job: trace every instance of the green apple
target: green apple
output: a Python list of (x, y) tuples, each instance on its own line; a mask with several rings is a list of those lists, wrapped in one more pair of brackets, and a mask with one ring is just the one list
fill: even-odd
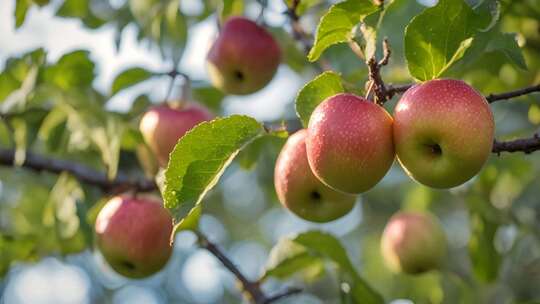
[(312, 114), (309, 121), (307, 141), (306, 139), (308, 160), (313, 173), (325, 184), (337, 190), (348, 193), (359, 193), (367, 191), (379, 182), (387, 172), (391, 166), (395, 157), (392, 136), (392, 117), (380, 106), (361, 97), (352, 94), (342, 93), (328, 98), (319, 105)]
[(440, 267), (447, 252), (447, 243), (445, 234), (438, 220), (430, 214), (417, 212), (400, 212), (391, 217), (384, 230), (381, 242), (381, 251), (384, 259), (389, 268), (396, 272), (403, 272), (409, 274), (419, 274)]
[(250, 20), (242, 17), (231, 17), (224, 24), (219, 35), (212, 46), (207, 56), (207, 65), (210, 78), (214, 86), (226, 93), (241, 95), (249, 94), (259, 90), (268, 84), (276, 72), (281, 60), (281, 52), (279, 46), (271, 35), (262, 27)]
[(212, 116), (206, 108), (196, 104), (185, 104), (178, 108), (173, 108), (166, 105), (162, 105), (154, 107), (147, 111), (142, 117), (139, 127), (144, 139), (158, 160), (160, 166), (165, 167), (168, 162), (170, 153), (180, 138), (195, 126), (201, 122), (211, 120)]
[(397, 156), (402, 166), (411, 177), (422, 184), (436, 188), (448, 188), (457, 186), (469, 180), (479, 172), (489, 156), (492, 149), (494, 134), (494, 119), (488, 103), (484, 97), (463, 81), (447, 79), (429, 81), (415, 86), (406, 91), (395, 107), (394, 116), (394, 140)]
[(288, 209), (298, 216), (304, 219), (315, 222), (326, 222), (334, 220), (343, 216), (349, 212), (354, 206), (356, 200), (355, 196), (336, 191), (326, 186), (317, 179), (312, 173), (307, 160), (305, 140), (308, 132), (304, 129), (297, 132), (289, 137), (281, 151), (276, 162), (274, 178), (275, 186), (279, 201)]
[(154, 274), (163, 268), (172, 254), (171, 236), (173, 227), (171, 216), (159, 201), (146, 198), (133, 198), (125, 196), (117, 196), (108, 201), (98, 214), (95, 225), (96, 244), (105, 259), (115, 271), (129, 278), (142, 278)]

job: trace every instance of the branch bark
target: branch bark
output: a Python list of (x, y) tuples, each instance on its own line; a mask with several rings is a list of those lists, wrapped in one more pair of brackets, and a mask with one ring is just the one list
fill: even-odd
[[(121, 173), (113, 180), (109, 180), (105, 173), (97, 171), (91, 168), (75, 162), (43, 156), (38, 154), (27, 152), (25, 160), (21, 167), (37, 171), (45, 171), (58, 174), (62, 172), (67, 172), (71, 174), (80, 181), (87, 184), (95, 186), (101, 189), (105, 192), (115, 192), (117, 193), (129, 190), (133, 190), (143, 192), (150, 192), (158, 189), (154, 181), (145, 179), (135, 180)], [(0, 148), (0, 165), (9, 166), (14, 166), (15, 155), (15, 151), (10, 149)]]
[(540, 134), (536, 132), (531, 138), (519, 139), (508, 141), (499, 141), (495, 140), (493, 147), (492, 152), (498, 155), (502, 152), (524, 152), (525, 154), (529, 154), (535, 151), (540, 150)]
[(486, 97), (487, 101), (490, 103), (501, 100), (505, 100), (525, 95), (536, 92), (540, 92), (540, 84), (536, 85), (535, 85), (516, 90), (503, 93), (495, 94), (491, 94), (487, 96)]
[(242, 290), (248, 295), (251, 302), (255, 304), (267, 304), (272, 303), (281, 299), (301, 292), (301, 289), (295, 288), (291, 288), (282, 293), (270, 297), (265, 294), (260, 287), (260, 284), (256, 281), (252, 281), (245, 277), (235, 264), (227, 257), (219, 247), (208, 239), (205, 235), (198, 231), (194, 231), (197, 235), (200, 247), (204, 248), (218, 259), (238, 280), (242, 286)]

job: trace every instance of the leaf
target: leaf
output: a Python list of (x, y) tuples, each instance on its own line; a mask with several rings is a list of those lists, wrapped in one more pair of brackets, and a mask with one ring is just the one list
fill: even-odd
[(198, 229), (200, 218), (202, 214), (202, 205), (198, 205), (192, 209), (188, 215), (179, 222), (179, 224), (175, 226), (175, 231), (173, 232), (177, 233), (182, 231), (189, 230), (194, 231)]
[(263, 126), (254, 119), (247, 116), (234, 115), (226, 118), (219, 118), (209, 122), (203, 122), (187, 133), (179, 141), (172, 152), (165, 174), (165, 182), (163, 194), (165, 207), (171, 211), (176, 223), (185, 217), (196, 205), (200, 203), (208, 191), (215, 185), (226, 168), (241, 149), (256, 138), (264, 134)]
[(501, 8), (500, 2), (497, 0), (488, 0), (480, 2), (474, 9), (478, 19), (477, 23), (479, 28), (479, 31), (484, 32), (491, 30), (497, 23), (500, 18)]
[(75, 18), (79, 19), (87, 26), (91, 28), (97, 28), (104, 24), (106, 20), (103, 20), (96, 16), (92, 11), (90, 3), (91, 0), (65, 0), (61, 7), (60, 7), (56, 13), (56, 15), (62, 17)]
[(265, 280), (270, 277), (274, 277), (280, 279), (285, 279), (298, 273), (299, 272), (311, 267), (316, 266), (321, 264), (321, 258), (312, 255), (308, 253), (306, 248), (289, 239), (285, 238), (280, 240), (272, 249), (269, 255), (264, 274), (261, 276), (261, 280)]
[(315, 40), (314, 44), (308, 55), (309, 61), (315, 61), (321, 56), (322, 52), (330, 46), (337, 43), (349, 41), (352, 37), (352, 28), (360, 22), (367, 16), (377, 11), (378, 7), (373, 4), (370, 0), (347, 0), (345, 1), (331, 6), (327, 13), (322, 17), (317, 28)]
[(28, 0), (16, 0), (15, 15), (15, 28), (18, 29), (24, 23), (26, 16), (28, 10), (32, 3)]
[(180, 0), (171, 0), (165, 8), (162, 27), (163, 29), (163, 34), (160, 40), (160, 48), (167, 59), (172, 59), (176, 66), (180, 61), (182, 56), (187, 42), (188, 28), (187, 22), (185, 17), (180, 10)]
[(203, 104), (212, 110), (218, 112), (220, 108), (222, 100), (224, 99), (225, 95), (223, 92), (217, 89), (211, 85), (207, 83), (199, 82), (193, 82), (191, 87), (193, 99), (199, 103)]
[(478, 213), (472, 212), (470, 216), (471, 218), (471, 236), (469, 242), (469, 253), (471, 258), (473, 271), (478, 278), (485, 282), (494, 282), (497, 278), (501, 258), (495, 248), (494, 242), (495, 236), (498, 226), (495, 222), (489, 220)]
[(219, 8), (219, 21), (222, 25), (229, 17), (234, 16), (240, 16), (243, 14), (244, 10), (244, 0), (222, 0), (221, 4)]
[[(296, 9), (296, 14), (299, 16), (303, 15), (306, 11), (315, 6), (320, 4), (324, 1), (322, 0), (301, 0), (303, 1), (299, 1), (299, 2)], [(288, 8), (291, 8), (295, 0), (285, 0), (285, 4), (286, 3)]]
[(301, 73), (308, 64), (305, 53), (298, 47), (298, 42), (287, 32), (281, 27), (270, 27), (266, 29), (268, 29), (274, 37), (279, 45), (283, 57), (282, 61), (297, 73)]
[[(319, 231), (310, 231), (299, 234), (293, 238), (281, 240), (272, 251), (267, 268), (267, 272), (276, 273), (279, 275), (290, 276), (293, 272), (304, 268), (315, 261), (307, 258), (302, 254), (307, 253), (313, 257), (326, 259), (335, 263), (338, 267), (340, 272), (344, 274), (343, 279), (348, 282), (352, 286), (351, 290), (355, 303), (380, 304), (384, 303), (382, 296), (370, 287), (358, 274), (349, 259), (347, 253), (339, 240), (330, 234)], [(291, 245), (286, 242), (292, 242), (297, 245)], [(264, 273), (263, 278), (271, 274)], [(295, 246), (300, 244), (301, 247)]]
[(440, 0), (436, 6), (427, 9), (412, 19), (405, 31), (405, 53), (410, 74), (417, 79), (425, 81), (439, 77), (443, 73), (455, 62), (462, 57), (466, 49), (470, 46), (473, 36), (478, 25), (475, 20), (476, 16), (471, 8), (462, 0)]
[(297, 115), (300, 119), (304, 127), (307, 127), (312, 113), (319, 104), (327, 98), (336, 94), (344, 92), (344, 89), (341, 82), (341, 78), (338, 74), (328, 71), (321, 74), (304, 86), (299, 92), (296, 98), (295, 104)]
[(45, 80), (54, 84), (60, 88), (66, 90), (71, 90), (86, 87), (91, 87), (95, 75), (94, 72), (95, 64), (89, 59), (89, 52), (84, 50), (77, 50), (61, 56), (57, 63), (47, 68), (44, 73)]
[(523, 55), (521, 49), (518, 44), (516, 40), (516, 34), (512, 33), (497, 33), (490, 41), (485, 51), (497, 51), (503, 53), (510, 61), (514, 65), (523, 70), (527, 70), (527, 66)]
[(47, 203), (52, 209), (52, 217), (43, 222), (54, 226), (57, 236), (60, 240), (72, 238), (78, 232), (79, 226), (79, 218), (77, 214), (77, 201), (84, 199), (84, 193), (77, 180), (66, 173), (62, 173), (58, 178), (56, 183), (52, 189)]
[(113, 95), (124, 89), (144, 81), (150, 78), (153, 74), (149, 71), (144, 68), (140, 67), (133, 67), (123, 71), (118, 75), (117, 75), (112, 84), (111, 90), (111, 94)]

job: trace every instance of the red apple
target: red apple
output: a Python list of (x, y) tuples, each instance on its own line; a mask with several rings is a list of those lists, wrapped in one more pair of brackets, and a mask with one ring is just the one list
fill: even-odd
[(201, 122), (211, 120), (212, 116), (209, 111), (201, 106), (194, 104), (189, 104), (177, 109), (164, 105), (157, 106), (152, 108), (143, 115), (139, 127), (145, 141), (155, 155), (161, 167), (165, 167), (168, 162), (170, 153), (180, 138), (195, 126)]
[(159, 201), (143, 198), (132, 198), (125, 196), (117, 196), (108, 201), (100, 211), (96, 220), (95, 229), (97, 246), (106, 260), (115, 271), (127, 277), (134, 278), (142, 278), (155, 273), (164, 267), (172, 253), (172, 247), (170, 241), (173, 227), (171, 216)]
[(308, 163), (305, 143), (307, 131), (303, 129), (290, 136), (280, 153), (276, 162), (274, 178), (275, 186), (279, 201), (288, 209), (300, 217), (307, 220), (315, 222), (326, 222), (334, 220), (347, 214), (353, 207), (356, 200), (355, 196), (336, 191), (326, 186), (317, 179), (312, 173)]
[(272, 36), (262, 27), (250, 20), (242, 17), (231, 17), (224, 24), (218, 37), (211, 48), (207, 56), (207, 64), (210, 77), (213, 85), (226, 93), (242, 95), (249, 94), (259, 90), (268, 84), (273, 77), (279, 65), (281, 58), (280, 48)]
[(340, 191), (348, 193), (360, 193), (368, 190), (378, 183), (384, 176), (392, 165), (394, 158), (394, 150), (392, 138), (392, 117), (380, 106), (361, 97), (351, 94), (342, 93), (330, 97), (321, 103), (313, 112), (309, 122), (307, 141), (307, 153), (310, 166), (314, 174), (325, 184)]
[(427, 186), (438, 188), (448, 188), (460, 185), (470, 179), (478, 173), (488, 158), (492, 148), (494, 136), (494, 118), (486, 99), (474, 89), (462, 81), (449, 79), (433, 80), (417, 85), (406, 91), (395, 107), (394, 116), (394, 141), (398, 158), (402, 166), (413, 179)]
[(417, 274), (437, 268), (441, 265), (446, 254), (447, 248), (447, 244), (445, 235), (440, 224), (435, 217), (429, 214), (416, 212), (401, 212), (394, 215), (387, 224), (382, 235), (381, 248), (382, 254), (386, 263), (393, 271), (411, 274)]

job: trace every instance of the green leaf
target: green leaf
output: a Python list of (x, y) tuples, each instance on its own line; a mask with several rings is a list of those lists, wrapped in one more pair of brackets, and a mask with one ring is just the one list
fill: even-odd
[(32, 2), (28, 0), (16, 0), (15, 15), (15, 28), (18, 29), (24, 23), (28, 9), (32, 4)]
[(222, 25), (229, 17), (234, 16), (239, 16), (243, 15), (244, 9), (244, 0), (222, 0), (221, 4), (219, 8), (219, 20)]
[(194, 100), (199, 103), (203, 104), (212, 110), (218, 112), (220, 108), (222, 100), (224, 99), (225, 95), (223, 92), (217, 89), (211, 85), (205, 82), (193, 82), (191, 87), (192, 91), (191, 92)]
[(180, 0), (171, 0), (165, 8), (162, 29), (163, 27), (163, 34), (160, 40), (160, 48), (167, 59), (171, 59), (177, 65), (180, 61), (182, 56), (187, 42), (188, 28), (187, 22), (185, 17), (180, 10)]
[(196, 205), (200, 203), (208, 191), (215, 185), (226, 168), (241, 149), (256, 138), (264, 134), (264, 127), (254, 119), (246, 116), (235, 115), (225, 118), (219, 118), (209, 122), (201, 123), (182, 137), (177, 144), (171, 154), (167, 169), (165, 171), (165, 182), (163, 194), (165, 207), (172, 211), (176, 224), (187, 215)]
[(57, 63), (49, 67), (45, 71), (44, 76), (46, 81), (53, 83), (60, 88), (66, 90), (71, 90), (84, 87), (90, 87), (94, 79), (94, 70), (95, 66), (89, 57), (89, 52), (84, 50), (77, 50), (64, 55), (59, 59)]
[(367, 16), (377, 11), (378, 7), (373, 4), (370, 0), (348, 0), (331, 6), (327, 13), (322, 17), (317, 28), (315, 40), (314, 44), (308, 55), (308, 59), (311, 61), (315, 61), (321, 56), (322, 52), (330, 46), (339, 43), (349, 41), (352, 37), (352, 28), (363, 20)]
[(516, 34), (512, 33), (497, 33), (490, 41), (485, 51), (497, 51), (503, 53), (509, 60), (513, 64), (519, 68), (523, 70), (527, 70), (527, 66), (524, 57), (520, 48), (516, 40)]
[(198, 229), (199, 223), (200, 218), (202, 214), (202, 205), (198, 205), (192, 209), (189, 214), (178, 223), (179, 224), (175, 226), (175, 233), (181, 232), (182, 231), (189, 230), (194, 231)]
[(302, 271), (311, 267), (320, 265), (322, 262), (321, 258), (309, 254), (304, 246), (300, 245), (289, 239), (285, 238), (280, 240), (272, 249), (269, 256), (264, 274), (261, 276), (261, 280), (265, 280), (270, 277), (274, 277), (280, 279), (286, 279)]
[(91, 0), (65, 0), (61, 7), (58, 10), (56, 14), (61, 17), (77, 18), (81, 20), (85, 25), (91, 28), (97, 28), (104, 24), (105, 21), (96, 16), (92, 11), (90, 3)]
[[(471, 218), (471, 236), (469, 242), (469, 253), (472, 263), (472, 267), (474, 272), (477, 277), (485, 282), (494, 282), (497, 278), (501, 258), (495, 248), (494, 242), (495, 236), (498, 226), (495, 222), (489, 220), (485, 217), (481, 216), (480, 213), (472, 212), (470, 216)], [(483, 200), (478, 203), (485, 203)]]
[[(323, 258), (332, 261), (338, 266), (339, 270), (343, 275), (343, 279), (351, 285), (351, 295), (356, 303), (379, 304), (383, 304), (384, 300), (380, 294), (370, 287), (368, 283), (360, 277), (351, 262), (346, 251), (338, 239), (330, 234), (319, 231), (309, 231), (300, 234), (290, 240), (299, 245), (303, 246), (307, 253), (314, 257)], [(290, 275), (287, 270), (297, 270), (303, 268), (305, 261), (301, 254), (303, 253), (302, 249), (293, 246), (289, 246), (292, 253), (289, 257), (279, 259), (285, 263), (283, 267), (289, 267), (284, 269), (277, 268), (277, 266), (272, 267), (272, 262), (268, 268), (274, 271), (283, 271), (286, 275)], [(283, 250), (281, 247), (275, 250)]]
[(123, 71), (118, 75), (117, 75), (112, 84), (111, 90), (111, 94), (113, 95), (124, 89), (144, 81), (150, 78), (153, 74), (149, 71), (144, 68), (140, 67), (134, 67)]
[(341, 82), (341, 78), (338, 74), (328, 71), (321, 74), (311, 81), (306, 84), (299, 92), (296, 98), (295, 104), (297, 115), (300, 119), (304, 127), (307, 127), (312, 113), (319, 104), (327, 98), (336, 94), (344, 92), (343, 86)]
[(52, 189), (47, 204), (50, 208), (51, 213), (49, 218), (44, 219), (44, 224), (48, 224), (55, 227), (56, 234), (59, 240), (69, 239), (75, 236), (79, 229), (79, 218), (77, 214), (76, 202), (84, 199), (84, 193), (77, 180), (66, 173), (62, 173), (58, 178), (57, 182)]
[[(323, 2), (323, 0), (301, 0), (303, 1), (299, 1), (299, 3), (297, 6), (296, 10), (296, 14), (299, 16), (303, 15), (306, 11), (315, 6)], [(288, 8), (291, 8), (295, 0), (285, 0), (285, 2)]]
[(477, 26), (476, 16), (473, 11), (464, 0), (440, 0), (436, 6), (427, 9), (412, 19), (405, 31), (405, 53), (410, 74), (417, 79), (424, 81), (436, 78), (446, 71), (451, 65), (462, 57), (465, 51), (470, 45)]
[(282, 52), (283, 57), (282, 61), (297, 73), (301, 73), (304, 69), (309, 63), (306, 58), (305, 54), (298, 46), (298, 42), (292, 37), (290, 33), (286, 32), (284, 28), (280, 27), (271, 27), (267, 29), (272, 33), (279, 46)]

